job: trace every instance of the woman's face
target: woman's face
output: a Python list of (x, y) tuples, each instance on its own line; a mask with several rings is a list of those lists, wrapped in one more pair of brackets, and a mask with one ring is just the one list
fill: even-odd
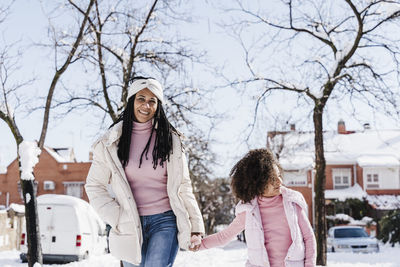
[(280, 194), (280, 189), (282, 182), (282, 181), (279, 169), (275, 164), (274, 166), (275, 176), (273, 180), (268, 184), (263, 193), (263, 196), (266, 197), (271, 197), (276, 196)]
[(157, 109), (158, 101), (157, 97), (148, 89), (146, 88), (141, 90), (136, 94), (136, 96), (134, 102), (134, 115), (137, 122), (143, 123), (148, 121), (153, 118)]

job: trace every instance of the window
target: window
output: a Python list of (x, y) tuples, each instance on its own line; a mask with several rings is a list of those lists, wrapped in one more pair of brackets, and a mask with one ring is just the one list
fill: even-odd
[(284, 184), (288, 186), (307, 186), (307, 171), (303, 170), (286, 170), (284, 171), (283, 180)]
[(43, 188), (45, 191), (50, 190), (55, 190), (55, 183), (53, 181), (45, 180), (43, 183)]
[(374, 189), (379, 188), (379, 174), (377, 173), (367, 173), (366, 176), (366, 185), (367, 189)]
[(64, 191), (66, 195), (82, 198), (83, 192), (83, 187), (84, 183), (82, 182), (63, 182), (64, 186)]
[(351, 183), (351, 169), (346, 169), (332, 169), (332, 174), (334, 186), (334, 189), (341, 189), (350, 187)]

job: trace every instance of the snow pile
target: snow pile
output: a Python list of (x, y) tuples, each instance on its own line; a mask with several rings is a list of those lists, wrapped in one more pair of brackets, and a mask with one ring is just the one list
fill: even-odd
[(367, 192), (363, 191), (359, 184), (356, 183), (354, 186), (347, 188), (343, 189), (325, 190), (325, 198), (328, 199), (337, 199), (340, 201), (344, 201), (347, 199), (357, 199), (362, 200), (367, 197)]
[(14, 203), (11, 203), (11, 204), (8, 209), (11, 210), (13, 210), (18, 213), (25, 213), (25, 206), (23, 205), (18, 204)]
[(34, 180), (33, 171), (34, 166), (38, 163), (41, 151), (38, 147), (36, 142), (30, 141), (23, 141), (19, 146), (19, 154), (21, 162), (21, 168), (20, 166), (21, 174), (21, 179), (26, 180)]
[(339, 213), (335, 215), (330, 215), (326, 216), (327, 219), (336, 220), (346, 221), (351, 222), (349, 221), (354, 221), (354, 219), (350, 216), (345, 214)]
[(362, 226), (366, 226), (369, 224), (377, 225), (376, 224), (376, 222), (373, 222), (373, 219), (369, 217), (366, 216), (364, 217), (360, 220), (356, 220), (350, 216), (346, 214), (339, 213), (335, 215), (327, 215), (326, 218), (333, 221), (337, 221), (348, 222), (348, 225)]
[(374, 209), (385, 210), (389, 210), (400, 209), (400, 195), (368, 195), (366, 198), (368, 202)]

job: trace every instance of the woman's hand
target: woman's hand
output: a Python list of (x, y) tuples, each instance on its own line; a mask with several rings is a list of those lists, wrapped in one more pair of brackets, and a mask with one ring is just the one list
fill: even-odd
[(194, 252), (199, 250), (201, 243), (201, 234), (199, 233), (191, 233), (191, 245), (189, 246), (189, 250)]

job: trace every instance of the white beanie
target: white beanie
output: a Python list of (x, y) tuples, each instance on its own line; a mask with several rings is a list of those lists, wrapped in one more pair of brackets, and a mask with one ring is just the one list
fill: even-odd
[(163, 89), (160, 83), (156, 80), (152, 78), (148, 78), (146, 79), (138, 79), (133, 82), (130, 86), (128, 90), (128, 94), (127, 98), (129, 99), (130, 97), (134, 95), (141, 90), (147, 88), (157, 97), (160, 102), (163, 102)]

